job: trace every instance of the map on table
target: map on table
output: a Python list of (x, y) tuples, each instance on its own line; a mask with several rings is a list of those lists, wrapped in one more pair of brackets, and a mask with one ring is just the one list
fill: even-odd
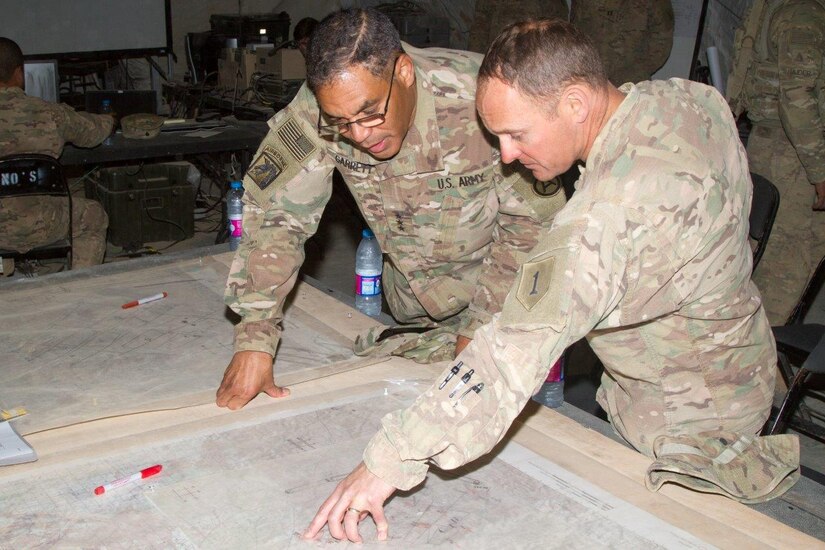
[[(325, 530), (320, 540), (310, 544), (299, 539), (321, 503), (356, 464), (384, 413), (410, 404), (418, 392), (403, 384), (375, 392), (352, 395), (320, 406), (265, 414), (217, 428), (204, 419), (187, 434), (133, 448), (14, 474), (0, 470), (0, 490), (4, 504), (0, 522), (0, 549), (70, 547), (137, 547), (149, 549), (298, 548), (318, 546), (348, 547), (334, 541)], [(374, 526), (368, 517), (360, 524), (366, 547), (395, 548), (634, 548), (710, 548), (699, 539), (610, 494), (518, 444), (509, 441), (498, 453), (454, 472), (431, 471), (426, 482), (415, 490), (395, 495), (384, 508), (390, 525), (390, 541), (376, 543)], [(100, 484), (129, 475), (153, 464), (163, 464), (161, 474), (95, 496), (92, 490)]]
[[(15, 427), (22, 435), (103, 417), (168, 407), (178, 407), (211, 402), (233, 353), (233, 314), (222, 302), (228, 267), (210, 257), (126, 272), (86, 278), (32, 288), (2, 289), (0, 314), (0, 408), (24, 407), (29, 414), (16, 420)], [(313, 313), (294, 306), (286, 310), (281, 343), (276, 356), (276, 382), (285, 374), (292, 383), (311, 378), (318, 367), (353, 358), (350, 341), (321, 324)], [(166, 298), (128, 309), (121, 308), (126, 302), (167, 291)]]

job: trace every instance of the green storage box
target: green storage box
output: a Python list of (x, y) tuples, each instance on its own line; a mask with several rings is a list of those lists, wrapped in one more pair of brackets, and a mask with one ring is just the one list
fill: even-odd
[(148, 242), (181, 240), (194, 237), (194, 212), (195, 192), (187, 178), (188, 164), (157, 164), (100, 169), (98, 181), (86, 181), (86, 196), (100, 201), (109, 217), (108, 241), (127, 250), (136, 250)]

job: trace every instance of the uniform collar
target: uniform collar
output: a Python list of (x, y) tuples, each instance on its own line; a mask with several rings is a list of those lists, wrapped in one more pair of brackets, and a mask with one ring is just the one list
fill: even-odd
[(598, 161), (598, 157), (605, 153), (604, 148), (612, 146), (616, 145), (611, 143), (611, 138), (624, 127), (625, 121), (639, 102), (640, 95), (638, 87), (631, 83), (625, 83), (619, 89), (625, 96), (621, 103), (597, 136), (589, 153), (585, 164), (587, 168), (592, 168)]
[(349, 142), (339, 141), (336, 145), (345, 155), (362, 164), (374, 166), (383, 177), (395, 177), (418, 173), (425, 173), (441, 171), (444, 165), (439, 132), (436, 116), (435, 97), (432, 92), (433, 85), (427, 77), (425, 72), (418, 67), (417, 59), (413, 58), (416, 72), (416, 111), (413, 123), (410, 128), (397, 155), (390, 160), (380, 161), (353, 146)]

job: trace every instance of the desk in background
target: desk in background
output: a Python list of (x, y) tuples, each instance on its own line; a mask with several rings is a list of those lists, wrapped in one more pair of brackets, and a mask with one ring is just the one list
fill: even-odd
[[(163, 131), (152, 139), (128, 139), (118, 132), (106, 143), (93, 148), (79, 148), (67, 144), (60, 159), (61, 165), (68, 166), (130, 164), (146, 162), (153, 163), (171, 160), (186, 160), (191, 162), (218, 185), (225, 185), (229, 181), (241, 177), (248, 167), (254, 154), (269, 129), (263, 121), (241, 121), (225, 118), (226, 125), (215, 128), (203, 128), (203, 131), (217, 132), (207, 137), (199, 137), (190, 135), (198, 129)], [(134, 227), (135, 218), (151, 225), (158, 225), (153, 217), (130, 208), (131, 216), (127, 219), (122, 208), (116, 216), (110, 205), (107, 209), (110, 220), (110, 229), (118, 223), (130, 225), (128, 244), (114, 241), (110, 230), (110, 240), (114, 243), (131, 249), (138, 248), (146, 241), (158, 240), (153, 238), (143, 238), (140, 231)], [(187, 212), (167, 212), (171, 204), (163, 201), (163, 194), (155, 196), (155, 201), (167, 205), (167, 209), (156, 212), (161, 219), (174, 221), (182, 216), (188, 219), (189, 224), (181, 224), (190, 229), (181, 229), (184, 238), (190, 238), (192, 234), (191, 210), (194, 206), (194, 200)], [(226, 155), (235, 155), (238, 164), (228, 174), (224, 171)], [(220, 231), (216, 238), (216, 243), (224, 242), (227, 231)], [(180, 229), (181, 223), (171, 223)], [(221, 211), (225, 225), (225, 212)], [(157, 233), (149, 230), (146, 235)]]
[(246, 168), (266, 133), (268, 128), (265, 122), (228, 120), (226, 126), (217, 129), (220, 133), (207, 137), (189, 137), (189, 131), (163, 131), (155, 138), (143, 140), (124, 138), (120, 132), (111, 137), (111, 143), (88, 149), (67, 145), (59, 159), (62, 165), (67, 166), (120, 163), (151, 160), (160, 161), (170, 159), (179, 160), (197, 155), (227, 153), (239, 153), (242, 167)]

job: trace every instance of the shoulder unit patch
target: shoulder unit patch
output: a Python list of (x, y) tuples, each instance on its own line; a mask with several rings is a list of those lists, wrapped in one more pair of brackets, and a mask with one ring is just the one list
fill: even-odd
[(548, 293), (553, 274), (555, 259), (553, 256), (538, 262), (530, 262), (523, 264), (516, 297), (528, 312)]
[(257, 185), (262, 191), (270, 186), (286, 168), (288, 164), (287, 161), (279, 151), (270, 146), (264, 146), (260, 153), (250, 166), (247, 174)]

